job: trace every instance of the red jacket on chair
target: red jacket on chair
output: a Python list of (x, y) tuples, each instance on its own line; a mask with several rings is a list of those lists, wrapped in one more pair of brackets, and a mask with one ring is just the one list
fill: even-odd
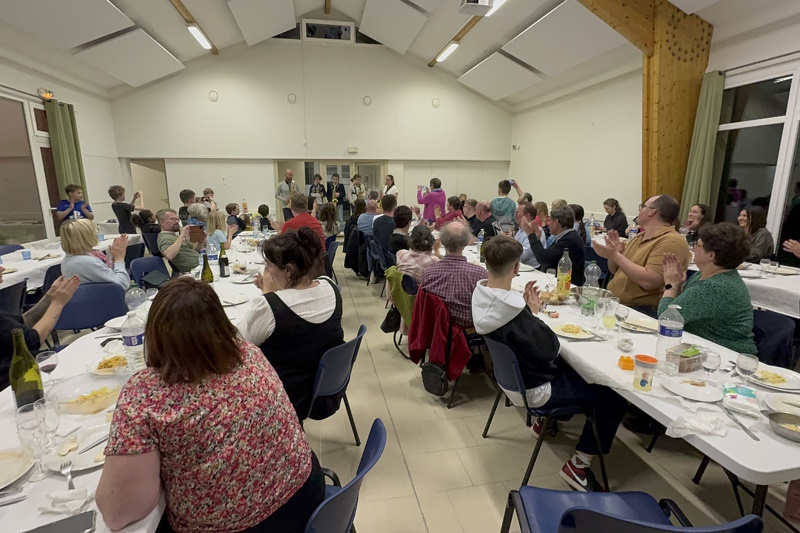
[(472, 355), (467, 343), (463, 328), (451, 322), (449, 312), (443, 300), (437, 296), (420, 289), (416, 297), (411, 321), (409, 341), (409, 349), (411, 360), (418, 364), (424, 357), (427, 350), (429, 350), (428, 362), (444, 366), (449, 332), (451, 337), (449, 364), (447, 368), (447, 376), (450, 381), (454, 380), (460, 376)]

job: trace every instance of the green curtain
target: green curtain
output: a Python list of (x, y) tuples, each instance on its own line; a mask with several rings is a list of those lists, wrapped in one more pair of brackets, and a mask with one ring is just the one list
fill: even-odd
[[(699, 202), (711, 206), (711, 213), (715, 212), (719, 187), (719, 179), (715, 180), (714, 169), (715, 151), (721, 111), (725, 78), (724, 74), (718, 71), (706, 73), (703, 82), (694, 127), (681, 204), (681, 220), (685, 220), (691, 207)], [(717, 181), (715, 190), (713, 181)]]
[(82, 187), (84, 194), (84, 199), (88, 201), (88, 192), (86, 185), (84, 169), (74, 109), (73, 105), (51, 100), (44, 103), (48, 123), (51, 147), (55, 163), (55, 169), (61, 198), (66, 199), (65, 187), (71, 183)]

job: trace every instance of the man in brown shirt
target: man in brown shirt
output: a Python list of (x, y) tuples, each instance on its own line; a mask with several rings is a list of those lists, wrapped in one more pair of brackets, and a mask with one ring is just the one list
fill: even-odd
[(662, 262), (665, 254), (675, 254), (685, 271), (690, 262), (691, 254), (686, 239), (675, 230), (675, 222), (679, 215), (679, 203), (668, 195), (653, 196), (641, 205), (637, 220), (641, 228), (640, 234), (625, 246), (619, 239), (618, 233), (613, 230), (609, 231), (606, 243), (601, 245), (596, 239), (591, 243), (596, 253), (609, 260), (609, 269), (615, 275), (607, 287), (623, 304), (655, 317), (659, 301), (664, 291), (664, 283)]

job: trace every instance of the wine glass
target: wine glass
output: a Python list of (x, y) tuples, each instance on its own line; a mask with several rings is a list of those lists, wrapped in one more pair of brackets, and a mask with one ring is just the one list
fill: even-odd
[(17, 409), (15, 416), (18, 436), (23, 449), (31, 455), (35, 462), (34, 470), (29, 479), (31, 481), (39, 481), (49, 476), (49, 471), (43, 467), (42, 460), (45, 450), (47, 437), (44, 417), (44, 413), (40, 410), (36, 409), (34, 404), (27, 404)]
[(617, 319), (616, 315), (619, 305), (619, 298), (612, 297), (607, 299), (606, 303), (603, 310), (602, 319), (602, 324), (606, 331), (606, 338), (611, 339), (611, 331), (617, 324)]
[(549, 277), (553, 277), (553, 283), (557, 283), (557, 274), (556, 270), (551, 268), (552, 269), (547, 269), (546, 274), (548, 276), (548, 280), (549, 282)]
[(629, 316), (629, 309), (621, 304), (617, 306), (616, 315), (617, 325), (615, 329), (619, 331), (619, 325), (626, 322)]
[(742, 378), (742, 384), (744, 384), (747, 377), (753, 374), (758, 370), (759, 362), (757, 356), (749, 354), (740, 353), (737, 357), (736, 362), (737, 371)]
[(770, 260), (769, 267), (770, 273), (771, 273), (773, 277), (777, 274), (777, 272), (780, 267), (780, 265), (778, 261)]
[(55, 448), (55, 440), (56, 432), (60, 424), (60, 417), (59, 398), (51, 394), (33, 403), (34, 409), (41, 411), (44, 421), (47, 440), (46, 445), (48, 452)]
[(58, 364), (58, 353), (54, 351), (43, 351), (36, 354), (35, 359), (41, 371), (48, 376), (46, 380), (47, 384), (52, 384), (52, 379), (49, 375), (54, 371)]
[(719, 354), (715, 352), (708, 352), (703, 359), (701, 364), (702, 368), (706, 371), (706, 383), (711, 383), (710, 378), (711, 373), (712, 373), (719, 369), (721, 362), (721, 358)]
[(759, 264), (762, 271), (765, 275), (765, 276), (769, 277), (770, 267), (771, 260), (768, 258), (763, 258), (765, 259), (761, 259)]
[(594, 316), (598, 324), (593, 329), (602, 337), (602, 333), (603, 325), (602, 327), (603, 318), (606, 308), (609, 303), (609, 298), (596, 298), (594, 306)]

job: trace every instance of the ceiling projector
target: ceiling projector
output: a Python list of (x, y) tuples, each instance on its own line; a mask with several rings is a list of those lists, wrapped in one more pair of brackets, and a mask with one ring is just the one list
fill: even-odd
[(474, 16), (485, 16), (492, 8), (495, 0), (462, 0), (459, 13)]

